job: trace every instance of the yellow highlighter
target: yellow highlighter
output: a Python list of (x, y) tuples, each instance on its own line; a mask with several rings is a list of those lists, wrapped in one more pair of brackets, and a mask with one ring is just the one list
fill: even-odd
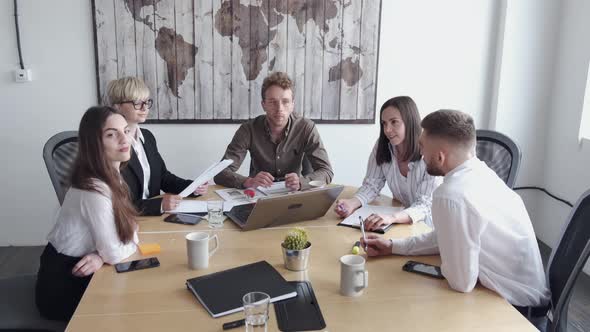
[(146, 243), (144, 244), (139, 244), (139, 248), (142, 255), (147, 255), (160, 253), (161, 249), (159, 244), (155, 243)]
[(356, 241), (353, 247), (352, 248), (352, 254), (357, 255), (360, 253), (360, 243), (361, 245), (360, 241)]

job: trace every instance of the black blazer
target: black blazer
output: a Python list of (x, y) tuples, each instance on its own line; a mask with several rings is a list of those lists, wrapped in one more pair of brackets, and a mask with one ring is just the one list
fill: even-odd
[(158, 216), (162, 214), (161, 210), (162, 198), (150, 198), (160, 195), (160, 191), (164, 191), (165, 193), (178, 194), (193, 182), (180, 178), (168, 171), (164, 162), (158, 151), (155, 138), (149, 130), (145, 129), (140, 129), (144, 137), (144, 141), (143, 145), (150, 167), (150, 177), (148, 186), (150, 199), (142, 199), (143, 193), (144, 181), (143, 170), (135, 152), (132, 148), (131, 158), (126, 166), (120, 171), (129, 188), (133, 203), (142, 215)]

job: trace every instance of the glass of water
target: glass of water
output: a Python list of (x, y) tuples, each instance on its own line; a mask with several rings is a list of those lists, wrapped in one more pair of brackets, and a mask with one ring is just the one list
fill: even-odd
[(208, 223), (209, 227), (214, 228), (219, 228), (223, 227), (223, 223), (225, 219), (223, 212), (223, 201), (207, 201)]
[(267, 331), (268, 311), (269, 311), (270, 297), (268, 294), (261, 292), (250, 292), (243, 296), (243, 302), (245, 317), (246, 332), (252, 332), (256, 331), (258, 332)]

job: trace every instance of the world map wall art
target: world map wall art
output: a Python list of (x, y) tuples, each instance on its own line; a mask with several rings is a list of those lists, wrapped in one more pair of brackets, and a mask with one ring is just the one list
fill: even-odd
[(381, 0), (92, 0), (94, 20), (98, 95), (102, 102), (107, 83), (111, 80), (127, 76), (138, 76), (148, 84), (154, 104), (149, 115), (148, 123), (223, 123), (242, 122), (262, 114), (261, 99), (261, 88), (264, 77), (275, 71), (285, 71), (294, 82), (295, 112), (318, 123), (374, 123), (375, 117)]

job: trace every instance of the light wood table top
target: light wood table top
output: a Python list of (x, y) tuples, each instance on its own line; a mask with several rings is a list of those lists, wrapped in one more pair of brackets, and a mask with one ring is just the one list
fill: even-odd
[[(310, 280), (327, 325), (326, 331), (535, 331), (534, 327), (501, 297), (479, 285), (471, 293), (465, 294), (452, 291), (445, 281), (404, 272), (400, 267), (412, 257), (393, 256), (368, 259), (369, 285), (362, 296), (354, 298), (341, 296), (339, 292), (340, 267), (339, 258), (349, 253), (354, 242), (360, 238), (360, 232), (356, 229), (336, 226), (338, 219), (332, 211), (318, 220), (292, 224), (287, 226), (242, 232), (227, 219), (221, 230), (210, 230), (204, 222), (194, 226), (172, 224), (163, 222), (163, 217), (141, 218), (140, 223), (140, 241), (160, 243), (162, 250), (158, 256), (161, 267), (117, 275), (112, 266), (104, 266), (94, 276), (68, 327), (67, 331), (185, 331), (189, 330), (208, 331), (220, 331), (223, 323), (243, 318), (243, 313), (238, 313), (213, 319), (184, 285), (187, 279), (266, 259), (288, 280)], [(295, 225), (305, 227), (313, 244), (308, 271), (295, 272), (284, 269), (280, 245), (287, 229)], [(205, 230), (218, 234), (221, 248), (211, 257), (209, 268), (205, 270), (189, 270), (187, 261), (185, 234), (197, 230)], [(412, 225), (396, 225), (387, 233), (387, 237), (405, 237), (429, 231), (423, 223)], [(268, 331), (278, 331), (274, 309), (271, 304)], [(433, 264), (440, 264), (439, 256), (420, 256), (417, 260)], [(348, 187), (341, 197), (350, 197), (355, 189)], [(391, 199), (381, 198), (377, 204), (391, 204)], [(212, 193), (201, 199), (214, 198)], [(131, 259), (141, 258), (136, 253)]]

